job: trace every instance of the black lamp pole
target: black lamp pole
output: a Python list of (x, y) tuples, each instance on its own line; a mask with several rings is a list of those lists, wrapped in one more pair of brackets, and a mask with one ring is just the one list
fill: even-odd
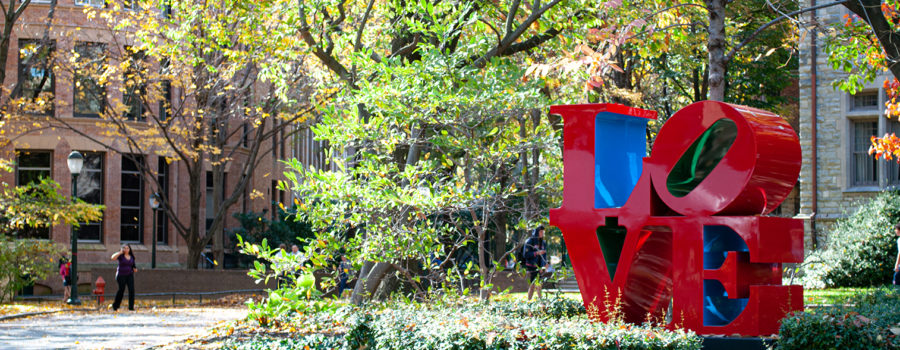
[(151, 257), (151, 268), (154, 269), (156, 268), (156, 256), (158, 237), (158, 211), (160, 208), (160, 199), (157, 193), (152, 193), (149, 200), (151, 208), (153, 212), (153, 237)]
[[(77, 258), (77, 233), (74, 227), (73, 227), (70, 234), (71, 242), (71, 255), (70, 288), (71, 290), (70, 297), (67, 301), (68, 304), (73, 305), (81, 305), (81, 302), (78, 297), (78, 281)], [(80, 173), (83, 162), (83, 157), (78, 151), (72, 151), (68, 157), (68, 165), (73, 177), (73, 189), (72, 196), (73, 202), (77, 197), (78, 192), (77, 187), (77, 179)]]

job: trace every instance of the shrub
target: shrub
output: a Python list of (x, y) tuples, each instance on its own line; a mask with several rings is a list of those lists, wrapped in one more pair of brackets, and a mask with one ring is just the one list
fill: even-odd
[(893, 263), (897, 252), (896, 239), (892, 227), (900, 221), (900, 195), (896, 192), (885, 192), (859, 206), (859, 211), (846, 218), (838, 220), (831, 228), (827, 236), (826, 249), (809, 255), (804, 264), (804, 275), (802, 281), (805, 286), (818, 288), (830, 287), (876, 286), (889, 283), (893, 273)]
[(891, 330), (900, 322), (900, 311), (897, 307), (900, 303), (900, 293), (891, 289), (880, 289), (873, 293), (857, 296), (849, 300), (853, 306), (825, 308), (795, 314), (782, 320), (779, 339), (776, 344), (778, 349), (879, 349), (900, 348), (900, 341)]
[(500, 301), (489, 304), (488, 308), (497, 313), (503, 315), (515, 317), (527, 317), (550, 318), (558, 319), (565, 317), (571, 317), (586, 314), (586, 310), (582, 301), (558, 296), (555, 295), (545, 299), (541, 299), (536, 302), (524, 302), (511, 300), (507, 301)]
[[(585, 314), (554, 319), (516, 315), (521, 309), (476, 304), (455, 307), (415, 305), (394, 305), (386, 308), (367, 310), (346, 307), (333, 313), (299, 313), (290, 323), (298, 330), (287, 339), (271, 338), (257, 338), (249, 341), (228, 343), (226, 349), (303, 349), (306, 345), (313, 349), (455, 349), (463, 350), (480, 349), (683, 349), (701, 349), (701, 339), (690, 332), (668, 330), (647, 325), (640, 326), (617, 323), (591, 323)], [(552, 308), (542, 308), (549, 315)]]
[(42, 240), (12, 238), (0, 233), (0, 302), (13, 297), (14, 293), (35, 282), (47, 278), (51, 273), (56, 271), (56, 264), (55, 257), (59, 256), (62, 250), (54, 246), (51, 242)]

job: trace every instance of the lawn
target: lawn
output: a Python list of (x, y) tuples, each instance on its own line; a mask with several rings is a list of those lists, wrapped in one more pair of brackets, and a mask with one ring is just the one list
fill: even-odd
[[(843, 304), (849, 298), (855, 295), (870, 293), (879, 288), (875, 287), (858, 287), (854, 288), (813, 289), (804, 289), (804, 305)], [(527, 298), (527, 293), (511, 293), (497, 296), (492, 300), (505, 301), (525, 301)], [(568, 292), (570, 293), (560, 293), (560, 296), (569, 299), (580, 300), (580, 293)], [(544, 298), (556, 294), (554, 293), (544, 293)]]
[(845, 288), (821, 289), (805, 289), (804, 292), (805, 305), (841, 304), (845, 303), (847, 299), (855, 295), (868, 294), (879, 288), (877, 287), (849, 287)]

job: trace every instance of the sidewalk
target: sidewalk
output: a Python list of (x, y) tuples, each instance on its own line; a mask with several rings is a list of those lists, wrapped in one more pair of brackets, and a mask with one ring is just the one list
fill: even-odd
[(104, 311), (54, 313), (49, 315), (14, 319), (6, 322), (0, 322), (0, 349), (126, 349), (145, 348), (174, 341), (204, 330), (219, 322), (236, 320), (245, 316), (246, 308), (177, 308), (173, 309), (140, 310), (136, 312), (120, 311), (116, 313)]

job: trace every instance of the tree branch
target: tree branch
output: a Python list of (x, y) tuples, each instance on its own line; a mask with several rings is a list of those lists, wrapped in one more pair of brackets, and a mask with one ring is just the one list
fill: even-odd
[(798, 10), (790, 13), (785, 14), (774, 19), (756, 29), (756, 30), (734, 47), (725, 55), (725, 64), (729, 63), (737, 53), (765, 29), (793, 16), (798, 15), (803, 13), (837, 5), (846, 4), (850, 0), (841, 0)]

